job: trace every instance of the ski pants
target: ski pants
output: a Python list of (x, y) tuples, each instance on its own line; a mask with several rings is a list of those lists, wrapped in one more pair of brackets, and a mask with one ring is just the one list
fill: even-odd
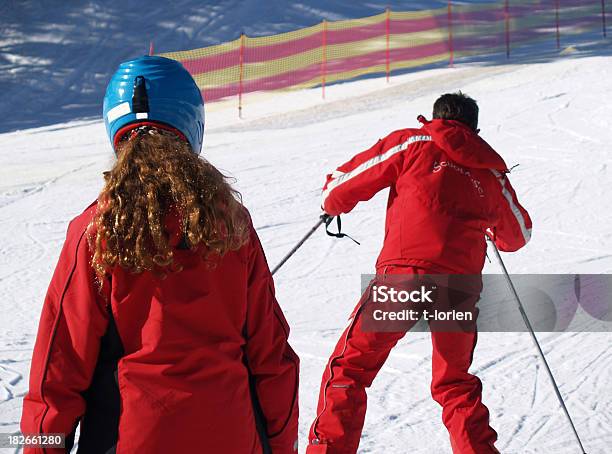
[[(362, 328), (363, 320), (361, 308), (371, 297), (370, 288), (366, 290), (352, 315), (350, 323), (336, 345), (323, 374), (316, 417), (310, 429), (307, 454), (353, 454), (357, 452), (366, 412), (366, 388), (370, 386), (394, 346), (407, 333), (403, 332), (364, 332)], [(431, 328), (432, 348), (432, 370), (431, 393), (434, 400), (442, 406), (442, 420), (450, 435), (450, 443), (454, 454), (493, 454), (498, 452), (494, 445), (498, 434), (489, 426), (489, 409), (481, 402), (482, 384), (478, 378), (468, 372), (473, 356), (477, 335), (475, 327), (469, 332), (437, 332)], [(384, 268), (384, 274), (428, 274), (426, 270), (414, 267), (398, 266)], [(387, 452), (383, 445), (378, 452)], [(478, 298), (472, 301), (474, 307)]]

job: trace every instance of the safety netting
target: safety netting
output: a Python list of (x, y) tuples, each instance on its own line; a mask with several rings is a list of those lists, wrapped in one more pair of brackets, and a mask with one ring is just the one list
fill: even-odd
[(493, 54), (503, 52), (509, 57), (514, 49), (523, 45), (547, 40), (558, 48), (565, 37), (592, 31), (607, 35), (606, 0), (505, 0), (491, 3), (459, 4), (449, 1), (447, 7), (420, 11), (398, 12), (389, 10), (374, 16), (349, 20), (325, 21), (313, 26), (285, 33), (261, 37), (251, 37), (244, 35), (233, 41), (197, 49), (160, 54), (180, 61), (194, 77), (207, 103), (236, 95), (241, 107), (243, 94), (260, 91), (284, 90), (322, 86), (324, 96), (326, 84), (352, 79), (369, 74), (384, 74), (388, 77), (394, 71), (448, 61), (451, 65), (456, 58)]

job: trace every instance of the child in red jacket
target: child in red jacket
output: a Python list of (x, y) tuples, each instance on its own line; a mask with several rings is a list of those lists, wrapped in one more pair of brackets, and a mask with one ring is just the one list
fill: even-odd
[(64, 433), (67, 437), (65, 448), (28, 447), (26, 453), (70, 452), (76, 427), (80, 424), (79, 453), (153, 453), (190, 452), (240, 454), (296, 454), (298, 414), (298, 358), (287, 342), (289, 329), (274, 295), (273, 281), (261, 246), (245, 208), (221, 172), (199, 157), (204, 126), (203, 103), (199, 89), (187, 71), (178, 62), (159, 57), (144, 57), (123, 63), (109, 84), (104, 105), (105, 122), (118, 159), (105, 178), (105, 185), (97, 201), (70, 223), (65, 243), (45, 300), (31, 366), (29, 391), (24, 400), (21, 428), (24, 434)]
[[(508, 170), (503, 160), (478, 134), (478, 107), (474, 100), (460, 93), (444, 95), (435, 102), (432, 122), (419, 117), (423, 128), (395, 131), (368, 150), (357, 155), (328, 176), (323, 192), (323, 210), (332, 216), (350, 212), (358, 202), (368, 200), (381, 190), (389, 188), (384, 244), (376, 265), (377, 275), (425, 275), (442, 274), (477, 275), (479, 280), (486, 254), (485, 233), (491, 236), (500, 250), (515, 251), (528, 243), (531, 233), (531, 219), (519, 203), (507, 176)], [(317, 413), (309, 434), (308, 454), (354, 454), (357, 450), (366, 412), (366, 392), (393, 347), (406, 332), (385, 332), (368, 329), (365, 307), (371, 302), (371, 285), (353, 312), (350, 323), (337, 344), (323, 375)], [(432, 328), (430, 323), (433, 348), (431, 393), (433, 397), (443, 408), (443, 421), (449, 432), (453, 452), (457, 454), (492, 454), (498, 452), (494, 446), (498, 434), (489, 426), (489, 413), (481, 400), (482, 388), (480, 380), (468, 372), (476, 343), (475, 325), (465, 332)], [(476, 311), (477, 295), (468, 302), (471, 310)]]

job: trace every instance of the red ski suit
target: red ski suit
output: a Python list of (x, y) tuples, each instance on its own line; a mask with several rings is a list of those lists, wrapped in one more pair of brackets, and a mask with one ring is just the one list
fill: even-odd
[[(323, 192), (323, 210), (332, 216), (350, 212), (358, 202), (368, 200), (382, 189), (389, 188), (384, 244), (376, 265), (378, 274), (479, 274), (482, 270), (486, 253), (485, 232), (492, 236), (501, 251), (516, 251), (530, 240), (531, 221), (526, 211), (519, 203), (507, 176), (508, 170), (502, 158), (480, 137), (467, 126), (457, 121), (441, 120), (426, 121), (421, 117), (423, 128), (395, 131), (329, 174)], [(367, 290), (352, 315), (351, 320), (331, 356), (323, 376), (316, 419), (310, 430), (307, 454), (354, 454), (357, 450), (365, 416), (366, 392), (393, 347), (405, 332), (363, 332), (360, 310), (369, 297)], [(453, 452), (463, 454), (485, 454), (498, 452), (493, 446), (498, 434), (489, 426), (489, 413), (481, 401), (481, 381), (469, 372), (477, 335), (473, 332), (432, 332), (432, 396), (443, 408), (443, 421), (449, 432)]]
[[(213, 269), (197, 254), (184, 246), (177, 221), (171, 218), (167, 223), (176, 262), (184, 268), (161, 279), (148, 272), (132, 274), (117, 266), (109, 277), (109, 283), (101, 293), (94, 279), (86, 232), (96, 209), (95, 203), (72, 222), (44, 303), (31, 366), (29, 391), (24, 400), (21, 430), (27, 434), (66, 433), (70, 439), (78, 422), (82, 423), (78, 452), (157, 453), (205, 453), (258, 454), (264, 452), (296, 454), (298, 414), (298, 358), (287, 342), (289, 328), (274, 295), (273, 281), (256, 233), (251, 226), (250, 241), (238, 251), (227, 253)], [(25, 453), (66, 452), (62, 449), (27, 448)]]

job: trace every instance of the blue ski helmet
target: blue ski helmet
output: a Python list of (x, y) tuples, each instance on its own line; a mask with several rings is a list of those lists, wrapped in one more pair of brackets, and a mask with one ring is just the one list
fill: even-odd
[(108, 84), (103, 104), (103, 115), (108, 135), (114, 149), (123, 134), (143, 124), (156, 124), (165, 129), (177, 130), (188, 141), (196, 154), (201, 153), (204, 127), (204, 105), (201, 93), (191, 75), (179, 61), (157, 56), (144, 56), (121, 63)]

